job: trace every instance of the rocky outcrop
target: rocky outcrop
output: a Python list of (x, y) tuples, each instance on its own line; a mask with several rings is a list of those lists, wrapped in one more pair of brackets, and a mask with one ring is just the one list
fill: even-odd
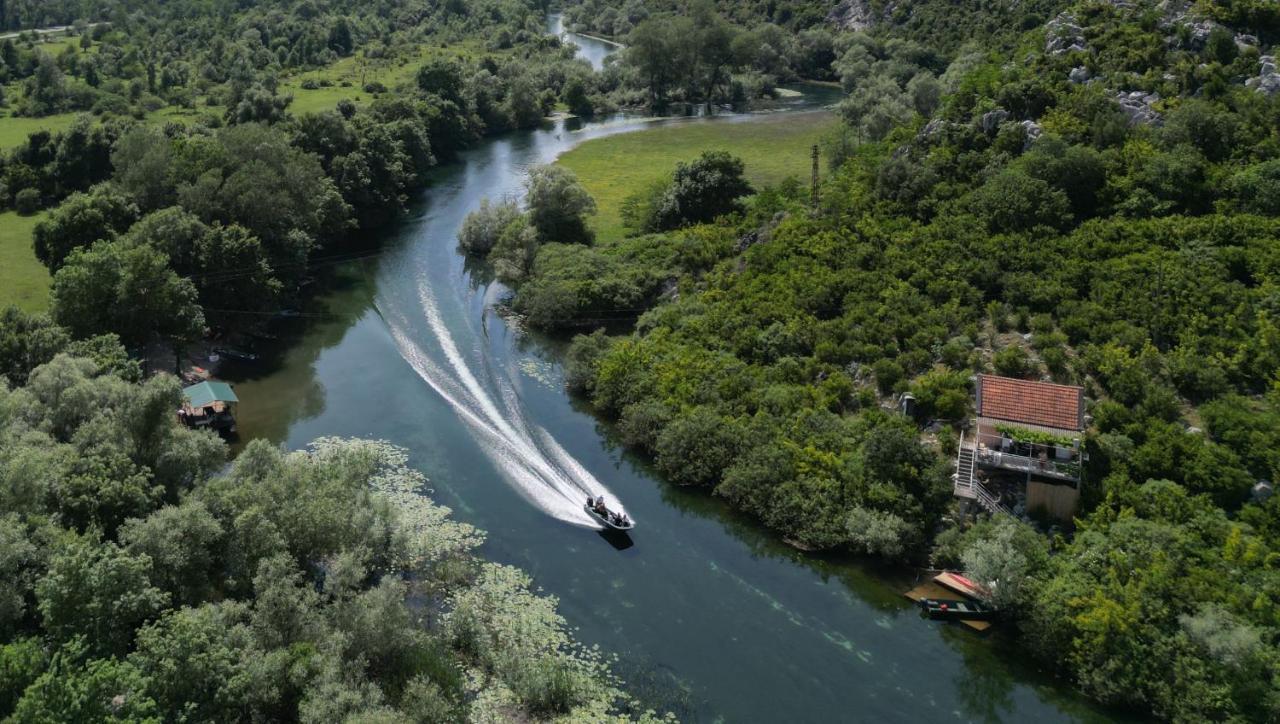
[(880, 23), (893, 9), (892, 3), (887, 4), (882, 13), (878, 14), (872, 7), (868, 0), (841, 0), (827, 15), (827, 21), (842, 30), (849, 31), (861, 31), (870, 29)]
[(1141, 91), (1118, 91), (1115, 97), (1120, 109), (1126, 116), (1130, 125), (1159, 125), (1162, 121), (1162, 116), (1153, 106), (1162, 99), (1158, 93)]
[(1087, 48), (1083, 30), (1074, 16), (1069, 13), (1064, 12), (1055, 17), (1046, 24), (1046, 39), (1045, 52), (1051, 55), (1061, 55), (1071, 52), (1085, 51)]
[(1262, 56), (1259, 60), (1259, 75), (1245, 80), (1245, 86), (1270, 96), (1280, 92), (1280, 75), (1277, 71), (1275, 56)]
[(1043, 129), (1037, 122), (1030, 120), (1024, 120), (1019, 123), (1023, 129), (1025, 135), (1024, 150), (1036, 142), (1043, 134)]
[(1069, 71), (1068, 76), (1068, 81), (1074, 84), (1079, 84), (1087, 82), (1090, 79), (1091, 75), (1088, 69), (1084, 66), (1076, 66)]
[(1002, 109), (997, 109), (985, 113), (981, 116), (979, 124), (984, 133), (988, 135), (994, 135), (998, 130), (1001, 124), (1010, 117), (1009, 111)]

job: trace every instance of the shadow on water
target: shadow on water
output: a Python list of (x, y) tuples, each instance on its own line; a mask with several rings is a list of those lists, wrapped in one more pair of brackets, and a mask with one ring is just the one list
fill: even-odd
[(608, 529), (600, 529), (596, 533), (617, 551), (625, 551), (634, 547), (635, 543), (627, 532)]

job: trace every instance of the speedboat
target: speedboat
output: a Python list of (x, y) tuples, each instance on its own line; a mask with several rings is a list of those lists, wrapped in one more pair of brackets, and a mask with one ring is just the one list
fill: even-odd
[(590, 502), (583, 505), (585, 511), (610, 529), (622, 531), (629, 531), (635, 527), (635, 522), (627, 518), (622, 522), (616, 522), (614, 518), (614, 512), (605, 507), (603, 513), (597, 511), (596, 507)]

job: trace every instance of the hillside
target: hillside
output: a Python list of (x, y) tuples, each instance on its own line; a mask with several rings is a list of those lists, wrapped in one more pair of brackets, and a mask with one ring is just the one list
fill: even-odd
[[(839, 37), (835, 67), (849, 96), (841, 106), (844, 129), (827, 143), (828, 160), (838, 171), (813, 215), (804, 188), (774, 189), (714, 224), (633, 239), (630, 257), (588, 271), (593, 288), (624, 290), (646, 282), (667, 293), (645, 297), (623, 295), (612, 315), (642, 313), (632, 334), (580, 336), (570, 355), (569, 380), (672, 480), (713, 491), (804, 548), (846, 550), (967, 569), (1017, 615), (1024, 645), (1098, 701), (1175, 720), (1268, 720), (1280, 713), (1276, 644), (1280, 634), (1280, 504), (1264, 483), (1280, 474), (1280, 370), (1275, 321), (1277, 240), (1280, 236), (1280, 104), (1273, 46), (1280, 24), (1273, 4), (1084, 2), (1031, 11), (1006, 46), (929, 45), (946, 20), (972, 37), (988, 23), (1004, 23), (1004, 9), (949, 15), (930, 3), (875, 10), (869, 31)], [(1075, 521), (957, 515), (948, 478), (962, 424), (972, 415), (972, 375), (981, 372), (1083, 385), (1089, 419), (1086, 480)], [(580, 281), (558, 251), (549, 251), (515, 301), (529, 310), (551, 284), (571, 290)], [(904, 392), (914, 397), (915, 419), (885, 411)], [(574, 318), (535, 315), (531, 320), (564, 327)], [(600, 297), (581, 314), (602, 316)]]

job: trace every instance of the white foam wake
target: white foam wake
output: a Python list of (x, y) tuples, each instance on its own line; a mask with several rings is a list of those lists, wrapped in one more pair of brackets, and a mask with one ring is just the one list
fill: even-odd
[(540, 509), (560, 520), (583, 526), (598, 527), (598, 523), (582, 509), (588, 495), (605, 495), (611, 508), (621, 508), (616, 498), (545, 430), (529, 423), (522, 404), (509, 381), (490, 375), (500, 399), (495, 398), (477, 377), (443, 320), (429, 284), (423, 278), (419, 283), (419, 295), (423, 314), (443, 358), (438, 362), (403, 331), (411, 327), (404, 318), (387, 320), (400, 354), (429, 386), (445, 400), (474, 434), (482, 449), (509, 483), (524, 497)]

